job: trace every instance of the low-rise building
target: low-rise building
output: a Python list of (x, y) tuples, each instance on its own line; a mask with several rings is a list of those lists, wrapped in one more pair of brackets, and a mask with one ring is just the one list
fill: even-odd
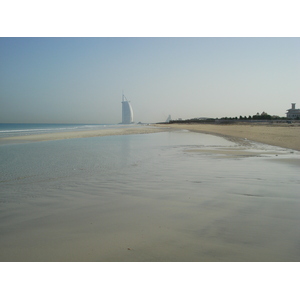
[(292, 108), (287, 110), (287, 114), (286, 112), (287, 118), (292, 119), (300, 119), (300, 109), (296, 109), (295, 107), (296, 103), (292, 103)]

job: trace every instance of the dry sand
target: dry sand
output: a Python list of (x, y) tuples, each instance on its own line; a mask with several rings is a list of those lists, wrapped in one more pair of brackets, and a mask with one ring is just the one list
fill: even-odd
[(264, 125), (258, 124), (228, 124), (224, 125), (218, 124), (201, 124), (192, 123), (188, 124), (170, 124), (162, 125), (160, 124), (156, 126), (171, 128), (174, 129), (184, 129), (196, 132), (206, 133), (211, 134), (223, 136), (232, 140), (236, 141), (236, 137), (241, 141), (247, 139), (253, 141), (281, 147), (286, 148), (292, 149), (300, 151), (300, 128), (299, 123), (291, 124), (268, 124)]
[(100, 136), (117, 135), (140, 134), (152, 133), (177, 129), (184, 129), (196, 132), (218, 135), (243, 144), (247, 144), (245, 140), (248, 140), (300, 151), (300, 123), (290, 124), (278, 124), (274, 125), (268, 124), (264, 125), (258, 124), (229, 124), (225, 125), (217, 124), (201, 124), (191, 123), (189, 124), (155, 124), (152, 126), (144, 126), (133, 128), (126, 128), (108, 129), (81, 131), (77, 131), (53, 133), (29, 135), (23, 136), (0, 138), (0, 144), (20, 142), (35, 142), (55, 140), (78, 138), (96, 137)]
[(0, 138), (0, 143), (2, 144), (6, 143), (23, 142), (38, 142), (45, 141), (66, 139), (79, 138), (83, 138), (103, 136), (119, 135), (138, 134), (153, 133), (163, 131), (166, 129), (155, 127), (151, 127), (143, 126), (145, 127), (140, 126), (142, 127), (130, 128), (104, 129), (98, 130), (76, 131), (63, 132), (53, 133), (39, 134), (20, 136)]

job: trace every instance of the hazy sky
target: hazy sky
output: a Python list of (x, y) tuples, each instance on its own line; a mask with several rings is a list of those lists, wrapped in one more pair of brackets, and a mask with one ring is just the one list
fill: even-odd
[(96, 123), (121, 123), (121, 111), (122, 89), (133, 108), (135, 122), (154, 122), (165, 121), (170, 113), (172, 118), (215, 117), (249, 115), (264, 111), (272, 115), (285, 116), (286, 110), (290, 108), (292, 102), (297, 103), (295, 108), (300, 108), (300, 38), (189, 38), (0, 38), (0, 122)]

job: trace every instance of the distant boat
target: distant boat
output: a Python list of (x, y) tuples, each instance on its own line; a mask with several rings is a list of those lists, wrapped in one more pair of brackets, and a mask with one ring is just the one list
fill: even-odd
[(122, 124), (129, 124), (133, 123), (133, 111), (132, 107), (130, 103), (131, 102), (127, 100), (124, 94), (122, 94)]
[(166, 121), (166, 122), (170, 122), (171, 120), (171, 115), (169, 115)]

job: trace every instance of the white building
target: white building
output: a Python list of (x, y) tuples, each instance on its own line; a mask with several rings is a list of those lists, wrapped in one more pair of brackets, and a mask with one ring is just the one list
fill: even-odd
[(296, 109), (295, 107), (296, 103), (292, 103), (292, 108), (287, 110), (287, 114), (286, 112), (287, 118), (292, 119), (294, 119), (299, 118), (300, 120), (300, 109)]
[(129, 124), (133, 123), (133, 111), (130, 103), (123, 94), (122, 97), (122, 124)]

